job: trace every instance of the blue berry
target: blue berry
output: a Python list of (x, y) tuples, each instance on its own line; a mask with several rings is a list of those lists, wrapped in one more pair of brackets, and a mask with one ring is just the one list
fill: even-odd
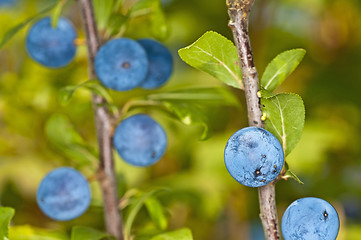
[(149, 64), (145, 50), (140, 44), (133, 40), (126, 38), (120, 38), (109, 41), (100, 48), (95, 58), (95, 70), (98, 77), (104, 86), (119, 91), (127, 91), (139, 86), (145, 79), (148, 70)]
[(57, 68), (62, 67), (68, 64), (75, 57), (76, 51), (76, 47), (73, 41), (76, 39), (77, 35), (74, 28), (70, 22), (66, 19), (62, 17), (58, 19), (57, 27), (53, 28), (51, 25), (51, 21), (50, 17), (46, 17), (41, 19), (34, 24), (29, 31), (27, 35), (26, 42), (26, 48), (28, 53), (32, 59), (41, 64), (47, 67), (53, 68)]
[(49, 217), (55, 220), (62, 221), (70, 220), (76, 218), (85, 212), (90, 204), (91, 194), (87, 180), (76, 170), (68, 167), (64, 167), (60, 168), (57, 168), (46, 175), (40, 184), (37, 193), (37, 202), (41, 210)]
[(224, 157), (226, 167), (232, 177), (241, 184), (251, 187), (258, 187), (263, 186), (271, 182), (279, 175), (284, 163), (284, 153), (281, 145), (277, 138), (265, 129), (254, 127), (246, 127), (233, 134), (228, 141), (225, 148)]
[(141, 39), (137, 41), (143, 46), (147, 54), (149, 61), (149, 69), (145, 81), (141, 85), (142, 88), (147, 89), (154, 89), (164, 85), (169, 78), (172, 72), (173, 66), (173, 61), (172, 56), (170, 52), (167, 47), (166, 47), (161, 43), (157, 41), (150, 39)]
[(281, 226), (283, 236), (285, 240), (335, 240), (338, 234), (339, 228), (339, 218), (337, 213), (333, 206), (326, 201), (318, 198), (310, 197), (302, 198), (295, 201), (287, 208), (283, 216)]
[(120, 123), (116, 129), (114, 136), (114, 145), (117, 151), (124, 161), (135, 166), (148, 166), (158, 161), (163, 155), (166, 149), (167, 141), (167, 137), (163, 128), (149, 116), (144, 114), (138, 114), (127, 118)]

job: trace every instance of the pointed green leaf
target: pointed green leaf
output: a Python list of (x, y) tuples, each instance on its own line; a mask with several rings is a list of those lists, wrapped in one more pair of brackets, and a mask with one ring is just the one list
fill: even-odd
[(97, 157), (96, 152), (92, 147), (87, 145), (83, 139), (66, 116), (59, 114), (53, 114), (48, 120), (45, 125), (45, 133), (51, 143), (57, 148), (61, 151), (61, 153), (82, 165), (92, 163), (97, 161)]
[(283, 52), (274, 58), (268, 65), (262, 77), (261, 82), (261, 86), (265, 89), (271, 92), (277, 88), (296, 68), (299, 64), (303, 58), (306, 52), (304, 49), (294, 49)]
[(284, 176), (281, 177), (286, 180), (290, 178), (294, 180), (300, 184), (304, 184), (298, 177), (296, 174), (289, 170), (287, 170)]
[(226, 88), (215, 87), (213, 88), (190, 88), (171, 91), (165, 92), (156, 93), (148, 95), (146, 98), (150, 100), (163, 101), (175, 101), (183, 103), (195, 103), (203, 105), (212, 105), (235, 106), (240, 106), (239, 100), (237, 98), (231, 91)]
[(151, 238), (151, 240), (193, 240), (193, 237), (191, 232), (188, 228), (184, 228), (175, 231), (163, 233)]
[(200, 140), (206, 140), (209, 136), (209, 132), (205, 110), (204, 106), (234, 106), (239, 107), (240, 105), (239, 101), (235, 95), (227, 88), (222, 88), (216, 87), (214, 88), (194, 88), (182, 89), (165, 92), (150, 94), (144, 97), (127, 102), (122, 109), (123, 117), (131, 108), (138, 107), (142, 107), (146, 106), (159, 107), (171, 114), (171, 116), (179, 120), (186, 125), (192, 125), (194, 124), (203, 126), (203, 132)]
[(191, 45), (179, 50), (179, 55), (183, 61), (192, 66), (213, 76), (228, 85), (236, 88), (243, 89), (243, 85), (240, 66), (236, 47), (232, 42), (223, 36), (213, 31), (207, 32)]
[(137, 198), (135, 199), (133, 203), (130, 207), (129, 213), (125, 220), (124, 229), (124, 238), (127, 239), (131, 236), (131, 232), (132, 226), (136, 216), (142, 207), (145, 203), (148, 198), (160, 191), (165, 189), (158, 188), (142, 194)]
[[(76, 226), (72, 228), (71, 236), (71, 240), (98, 240), (106, 238), (110, 238), (110, 235), (107, 233), (102, 232), (88, 227)], [(111, 238), (114, 239), (116, 238)]]
[(58, 20), (59, 18), (64, 5), (65, 5), (66, 1), (67, 0), (59, 0), (56, 6), (53, 11), (51, 18), (51, 24), (53, 28), (56, 28), (57, 26)]
[(161, 204), (157, 198), (153, 197), (149, 197), (145, 202), (145, 205), (151, 218), (153, 222), (160, 230), (164, 230), (166, 229), (168, 224), (166, 216), (165, 216), (163, 208)]
[(303, 102), (301, 97), (295, 94), (287, 93), (282, 93), (269, 98), (261, 98), (262, 110), (264, 114), (266, 114), (265, 128), (269, 131), (274, 135), (275, 135), (282, 145), (284, 151), (286, 156), (287, 156), (296, 145), (300, 139), (303, 130), (305, 117), (305, 110)]
[(108, 21), (112, 13), (113, 8), (115, 3), (114, 0), (105, 0), (107, 1), (101, 0), (93, 0), (93, 3), (94, 9), (97, 25), (99, 29), (104, 29), (107, 27)]
[(124, 15), (120, 13), (115, 13), (111, 15), (108, 22), (108, 26), (106, 29), (106, 34), (111, 37), (116, 35), (119, 34), (120, 36), (125, 32), (127, 23), (128, 23), (129, 17), (128, 15)]
[(90, 80), (85, 82), (78, 85), (71, 86), (67, 86), (61, 89), (58, 94), (59, 94), (59, 100), (61, 104), (65, 105), (69, 103), (71, 99), (71, 98), (77, 89), (81, 88), (85, 88), (89, 90), (98, 95), (102, 96), (108, 103), (112, 103), (112, 99), (106, 89), (96, 80)]
[(204, 140), (208, 139), (210, 135), (208, 125), (207, 123), (208, 121), (203, 109), (198, 106), (179, 102), (169, 101), (162, 101), (163, 106), (171, 113), (173, 113), (175, 117), (177, 117), (183, 124), (188, 125), (199, 125), (203, 127), (203, 131), (200, 140)]
[(28, 24), (41, 15), (49, 11), (55, 7), (56, 6), (56, 2), (55, 4), (52, 4), (48, 7), (44, 9), (40, 12), (30, 17), (24, 21), (11, 28), (5, 33), (0, 42), (0, 49), (18, 32), (22, 29)]
[(14, 209), (7, 207), (0, 207), (0, 240), (8, 240), (8, 234), (10, 222), (13, 217), (15, 212)]
[[(138, 24), (145, 26), (146, 28), (142, 28), (142, 30), (149, 32), (153, 37), (158, 39), (163, 40), (167, 38), (169, 34), (169, 28), (162, 6), (161, 0), (139, 0), (134, 3), (129, 12), (130, 19), (136, 20), (138, 18), (142, 20)], [(135, 26), (131, 26), (129, 28), (130, 32)], [(134, 31), (139, 31), (139, 27), (137, 27)], [(133, 21), (134, 24), (137, 21)]]

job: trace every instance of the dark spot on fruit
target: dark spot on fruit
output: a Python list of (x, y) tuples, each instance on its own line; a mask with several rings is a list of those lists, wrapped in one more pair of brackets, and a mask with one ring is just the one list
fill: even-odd
[(253, 121), (254, 124), (258, 124), (258, 121)]
[(124, 62), (122, 65), (122, 67), (126, 69), (130, 68), (130, 63), (128, 62)]
[(258, 144), (257, 142), (251, 142), (253, 141), (249, 142), (248, 143), (248, 147), (251, 148), (255, 148), (259, 145)]
[(261, 173), (260, 169), (256, 169), (254, 173), (255, 177), (257, 177), (261, 175)]
[(327, 220), (328, 216), (328, 214), (326, 210), (324, 210), (323, 214), (325, 222)]

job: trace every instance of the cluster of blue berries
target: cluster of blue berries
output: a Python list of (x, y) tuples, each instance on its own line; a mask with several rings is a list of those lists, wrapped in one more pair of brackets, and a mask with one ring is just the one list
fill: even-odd
[[(265, 129), (254, 127), (247, 127), (238, 131), (231, 136), (228, 141), (225, 148), (224, 157), (226, 167), (230, 174), (235, 180), (244, 185), (250, 187), (261, 187), (275, 180), (282, 170), (284, 162), (284, 154), (282, 146), (275, 136)], [(338, 234), (339, 228), (339, 218), (337, 213), (333, 206), (326, 201), (318, 198), (309, 197), (297, 200), (288, 207), (283, 216), (281, 225), (283, 236), (285, 240), (335, 240)]]
[[(141, 39), (136, 41), (128, 38), (118, 38), (109, 41), (100, 48), (95, 59), (95, 70), (98, 77), (104, 86), (119, 91), (125, 91), (140, 87), (144, 89), (154, 89), (164, 85), (171, 75), (173, 67), (173, 63), (172, 56), (168, 48), (161, 43), (151, 39)], [(31, 58), (37, 62), (47, 67), (54, 68), (62, 67), (70, 63), (76, 55), (76, 48), (75, 41), (77, 37), (76, 31), (70, 21), (65, 18), (59, 17), (56, 28), (51, 27), (51, 17), (45, 17), (36, 22), (31, 28), (28, 33), (26, 41), (26, 49)]]
[[(172, 72), (173, 64), (171, 53), (163, 44), (151, 39), (141, 39), (137, 41), (126, 38), (117, 38), (109, 41), (100, 48), (95, 59), (95, 69), (97, 76), (104, 86), (119, 91), (126, 91), (138, 87), (145, 89), (153, 89), (162, 86), (169, 78)], [(89, 206), (91, 199), (91, 194), (88, 182), (77, 170), (67, 167), (62, 167), (54, 170), (44, 177), (38, 189), (37, 196), (37, 201), (40, 208), (46, 215), (55, 220), (64, 221), (73, 219), (84, 213)], [(167, 137), (163, 127), (146, 114), (137, 114), (123, 120), (117, 127), (113, 139), (114, 146), (123, 160), (132, 165), (144, 167), (155, 163), (163, 156), (167, 145)], [(70, 21), (62, 17), (58, 19), (56, 28), (52, 27), (51, 17), (45, 17), (36, 22), (29, 30), (26, 40), (26, 49), (31, 58), (44, 66), (52, 68), (59, 68), (67, 65), (74, 59), (76, 52), (75, 41), (77, 37), (76, 31)]]
[(126, 38), (118, 38), (109, 41), (100, 48), (95, 59), (95, 70), (99, 80), (107, 87), (119, 91), (125, 91), (140, 87), (144, 89), (154, 89), (163, 85), (169, 78), (172, 72), (173, 65), (172, 56), (169, 50), (163, 44), (151, 39), (141, 39), (137, 41)]

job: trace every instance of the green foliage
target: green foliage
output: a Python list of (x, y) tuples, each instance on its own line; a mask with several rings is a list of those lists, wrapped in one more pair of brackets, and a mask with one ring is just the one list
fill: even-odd
[(220, 80), (226, 84), (235, 88), (243, 89), (243, 86), (237, 51), (235, 45), (229, 40), (216, 32), (210, 31), (203, 35), (195, 42), (189, 46), (186, 47), (179, 50), (179, 55), (183, 61), (195, 68), (196, 68), (209, 74)]
[(29, 225), (21, 225), (19, 226), (13, 226), (11, 227), (9, 232), (10, 238), (12, 240), (69, 240), (65, 233), (60, 232), (51, 230), (49, 230), (33, 227)]
[[(134, 197), (132, 202), (130, 206), (129, 207), (129, 212), (126, 218), (125, 217), (124, 228), (124, 236), (125, 240), (130, 240), (132, 235), (132, 226), (136, 217), (140, 210), (149, 198), (153, 196), (155, 194), (164, 189), (161, 189), (157, 188), (159, 189), (154, 189), (148, 192), (144, 193), (140, 192)], [(152, 217), (157, 219), (157, 221), (162, 221), (166, 220), (165, 218), (161, 219), (160, 220), (160, 216), (151, 215)], [(155, 209), (149, 210), (149, 208), (148, 207), (148, 212), (152, 214), (155, 213)], [(159, 214), (159, 212), (157, 209), (157, 214)], [(155, 206), (150, 206), (153, 207)]]
[(0, 207), (0, 240), (7, 240), (8, 238), (8, 234), (10, 222), (13, 217), (15, 212), (14, 209), (7, 207)]
[(60, 152), (71, 159), (80, 167), (94, 163), (98, 161), (97, 155), (92, 147), (86, 144), (86, 143), (81, 136), (75, 129), (71, 122), (65, 115), (59, 114), (53, 114), (46, 123), (45, 128), (45, 133), (52, 145), (56, 147)]
[(8, 30), (1, 39), (0, 44), (0, 49), (4, 47), (4, 46), (8, 41), (12, 39), (12, 37), (26, 26), (34, 20), (51, 10), (57, 5), (55, 4), (51, 4), (50, 6), (44, 9), (38, 13), (28, 18), (24, 21), (16, 25)]
[(289, 93), (281, 93), (268, 98), (263, 97), (261, 100), (262, 110), (266, 117), (265, 126), (266, 129), (276, 136), (282, 145), (286, 156), (290, 153), (300, 139), (304, 125), (305, 115), (305, 110), (304, 105), (302, 99), (298, 95)]
[(271, 92), (277, 88), (296, 68), (303, 58), (306, 52), (304, 49), (294, 49), (283, 52), (275, 57), (268, 65), (261, 79), (260, 83), (261, 87)]
[(125, 3), (123, 7), (123, 2), (119, 0), (118, 1), (112, 0), (107, 1), (97, 0), (93, 0), (94, 4), (95, 12), (97, 23), (100, 29), (104, 30), (106, 38), (115, 37), (120, 37), (124, 35), (134, 38), (150, 37), (150, 36), (159, 40), (165, 40), (169, 35), (169, 26), (160, 0), (136, 0), (129, 8)]
[(54, 9), (51, 17), (51, 24), (53, 28), (56, 28), (57, 26), (58, 20), (61, 14), (63, 7), (66, 2), (66, 0), (59, 0), (58, 3)]
[[(131, 8), (129, 12), (130, 19), (140, 18), (142, 22), (143, 27), (142, 29), (150, 33), (150, 35), (158, 39), (162, 40), (166, 39), (169, 35), (169, 29), (164, 12), (163, 13), (162, 5), (160, 0), (137, 0)], [(137, 26), (130, 26), (130, 31), (139, 30)], [(148, 31), (145, 29), (148, 28)]]
[(113, 8), (116, 3), (116, 1), (114, 0), (105, 0), (107, 1), (101, 0), (93, 0), (93, 4), (96, 20), (98, 29), (106, 29), (109, 20), (112, 13)]
[(102, 97), (109, 103), (112, 103), (113, 101), (105, 87), (102, 85), (96, 80), (90, 80), (85, 82), (78, 85), (71, 86), (67, 86), (59, 91), (59, 99), (61, 104), (65, 105), (69, 103), (72, 97), (76, 90), (80, 88), (85, 88)]
[(156, 236), (150, 239), (153, 240), (193, 240), (193, 238), (192, 234), (190, 230), (186, 228), (182, 229), (180, 229), (175, 231), (164, 233)]
[(124, 114), (134, 107), (151, 106), (155, 106), (165, 111), (175, 118), (179, 120), (186, 125), (201, 125), (203, 128), (203, 132), (201, 136), (201, 140), (206, 140), (209, 136), (208, 120), (205, 113), (206, 109), (212, 106), (240, 106), (238, 101), (232, 92), (224, 88), (217, 88), (190, 88), (171, 91), (151, 94), (146, 96), (129, 101), (124, 107), (122, 112)]
[(94, 229), (88, 227), (76, 226), (72, 228), (71, 236), (71, 240), (104, 240), (105, 238), (108, 239), (115, 239), (108, 234)]
[(168, 222), (166, 217), (164, 213), (163, 207), (157, 198), (151, 196), (147, 198), (145, 202), (145, 205), (151, 218), (153, 222), (156, 226), (158, 228), (161, 230), (165, 230), (167, 228)]

